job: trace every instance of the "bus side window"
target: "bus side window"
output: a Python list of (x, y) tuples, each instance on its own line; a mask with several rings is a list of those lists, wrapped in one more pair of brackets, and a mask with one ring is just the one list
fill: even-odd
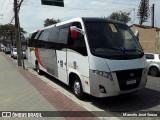
[(49, 31), (48, 46), (48, 48), (51, 49), (56, 49), (57, 45), (58, 37), (59, 32), (58, 28), (54, 27), (52, 28), (50, 28)]
[(34, 32), (36, 33), (30, 34), (28, 41), (28, 47), (35, 47), (35, 37), (37, 33), (38, 32)]
[(33, 47), (33, 43), (31, 37), (33, 35), (30, 35), (28, 39), (28, 47)]
[[(68, 38), (70, 38), (68, 43), (68, 47), (73, 50), (74, 50), (79, 53), (85, 56), (87, 56), (87, 50), (85, 42), (84, 35), (82, 33), (78, 32), (78, 34), (76, 38), (72, 38), (71, 35), (71, 30), (70, 33), (70, 37)], [(73, 25), (71, 26), (75, 26), (79, 29), (82, 29), (82, 27), (80, 23), (79, 22), (75, 22), (71, 24)]]
[(58, 44), (57, 49), (61, 49), (60, 50), (64, 48), (67, 48), (67, 44), (69, 31), (69, 27), (64, 27), (66, 28), (61, 28), (59, 29), (59, 33)]
[(36, 47), (41, 48), (48, 48), (48, 43), (47, 45), (48, 41), (49, 31), (47, 30), (43, 30), (45, 31), (42, 31), (41, 35), (39, 37), (37, 42), (36, 43)]

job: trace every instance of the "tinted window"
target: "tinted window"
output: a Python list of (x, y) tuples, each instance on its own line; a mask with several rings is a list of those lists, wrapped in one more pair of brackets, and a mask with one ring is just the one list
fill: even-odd
[(48, 48), (48, 42), (49, 30), (48, 29), (43, 31), (42, 32), (39, 37), (36, 43), (36, 47), (41, 48)]
[(67, 44), (68, 38), (69, 34), (68, 36), (69, 32), (69, 27), (65, 27), (67, 28), (62, 28), (59, 30), (59, 34), (58, 43), (57, 49), (60, 49), (67, 48)]
[[(86, 43), (85, 45), (84, 35), (80, 33), (78, 34), (78, 38), (74, 39), (76, 38), (72, 38), (70, 37), (68, 45), (69, 48), (75, 51), (80, 53), (81, 54), (86, 56), (87, 54)], [(79, 22), (75, 22), (71, 25), (74, 26), (78, 27), (76, 28), (82, 29), (81, 24)]]
[(49, 29), (49, 36), (48, 41), (53, 42), (55, 42), (55, 44), (58, 40), (58, 32), (59, 32), (57, 28), (56, 27), (52, 27), (54, 28)]
[(145, 54), (147, 60), (148, 59), (154, 59), (154, 55), (152, 54)]
[(28, 43), (28, 47), (35, 47), (35, 39), (36, 41), (35, 37), (37, 33), (38, 32), (35, 32), (29, 35)]
[(49, 32), (48, 28), (47, 30), (44, 30), (41, 34), (39, 38), (39, 40), (46, 41), (48, 41)]
[(6, 50), (7, 51), (11, 51), (11, 48), (7, 47)]
[(42, 31), (38, 31), (35, 37), (34, 38), (34, 39), (38, 39)]
[(132, 31), (131, 31), (129, 27), (123, 24), (114, 23), (102, 22), (96, 22), (88, 21), (86, 22), (85, 22), (87, 38), (88, 38), (89, 46), (92, 54), (96, 56), (105, 58), (110, 59), (131, 59), (140, 58), (144, 55), (139, 43), (138, 42)]
[(59, 32), (58, 28), (54, 27), (52, 28), (50, 28), (49, 31), (48, 46), (48, 48), (51, 49), (55, 49), (57, 45), (58, 37)]
[(68, 26), (67, 28), (61, 28), (59, 34), (59, 36), (58, 43), (67, 44), (68, 36), (69, 30)]
[(72, 26), (76, 26), (78, 28), (82, 29), (81, 23), (77, 22), (73, 22), (72, 25)]

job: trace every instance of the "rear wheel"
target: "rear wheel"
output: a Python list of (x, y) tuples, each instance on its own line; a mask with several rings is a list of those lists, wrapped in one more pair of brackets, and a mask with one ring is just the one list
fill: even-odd
[(150, 75), (155, 77), (159, 75), (159, 69), (156, 67), (152, 67), (149, 69), (149, 73)]
[(40, 70), (39, 65), (40, 64), (36, 63), (36, 72), (40, 75), (42, 75), (42, 71)]
[(84, 98), (84, 94), (83, 90), (82, 85), (79, 78), (77, 77), (72, 78), (74, 79), (74, 81), (72, 87), (74, 93), (77, 98), (82, 99)]

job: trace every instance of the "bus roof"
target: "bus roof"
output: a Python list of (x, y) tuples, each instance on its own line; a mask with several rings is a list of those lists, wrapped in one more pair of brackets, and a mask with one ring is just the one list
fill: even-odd
[(126, 25), (127, 24), (119, 21), (118, 21), (106, 18), (94, 17), (79, 17), (75, 18), (62, 22), (52, 25), (45, 27), (39, 30), (43, 30), (54, 27), (55, 26), (59, 26), (69, 23), (77, 21), (77, 22), (80, 21), (85, 21), (83, 22), (88, 21), (101, 22), (108, 22), (120, 24)]
[(83, 19), (82, 17), (83, 21), (93, 21), (98, 22), (96, 21), (101, 22), (108, 22), (122, 24), (127, 25), (123, 22), (122, 22), (115, 20), (106, 18), (94, 17), (83, 17)]
[(58, 23), (55, 25), (57, 26), (65, 24), (76, 21), (89, 21), (102, 22), (108, 22), (121, 24), (125, 25), (127, 24), (119, 21), (118, 21), (106, 18), (94, 17), (79, 17), (71, 19), (70, 20)]

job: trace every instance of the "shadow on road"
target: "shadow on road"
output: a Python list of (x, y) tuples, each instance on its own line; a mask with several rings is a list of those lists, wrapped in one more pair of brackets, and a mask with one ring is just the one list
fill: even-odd
[[(89, 95), (85, 96), (88, 97), (82, 101), (91, 102), (89, 103), (99, 108), (104, 110), (105, 111), (114, 111), (112, 112), (128, 111), (132, 112), (135, 111), (139, 111), (149, 109), (154, 107), (155, 106), (160, 105), (160, 91), (155, 90), (147, 88), (140, 90), (140, 91), (128, 94), (121, 95), (113, 97), (101, 98), (97, 98)], [(58, 80), (49, 75), (44, 73), (44, 76), (55, 83), (67, 90), (68, 92), (72, 92), (71, 91), (70, 87), (66, 85)]]
[(101, 109), (108, 111), (131, 111), (129, 112), (136, 111), (140, 111), (146, 109), (144, 110), (151, 108), (160, 104), (160, 91), (153, 90), (148, 88), (146, 88), (136, 93), (131, 94), (127, 94), (121, 95), (115, 97), (101, 98), (95, 98), (91, 97), (90, 96), (89, 101), (91, 101), (94, 106), (96, 106)]

